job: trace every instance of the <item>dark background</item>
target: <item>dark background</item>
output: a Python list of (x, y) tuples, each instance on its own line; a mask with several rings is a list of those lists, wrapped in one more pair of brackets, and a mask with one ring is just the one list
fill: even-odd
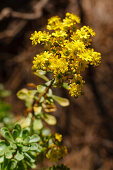
[(0, 82), (4, 84), (5, 88), (12, 91), (12, 95), (8, 100), (13, 106), (13, 112), (17, 115), (24, 112), (24, 106), (22, 102), (17, 99), (16, 94), (17, 91), (22, 88), (27, 87), (27, 83), (33, 82), (37, 83), (41, 83), (41, 80), (34, 76), (31, 70), (33, 57), (40, 51), (40, 47), (32, 47), (30, 39), (29, 41), (30, 34), (37, 30), (44, 30), (47, 23), (47, 19), (52, 16), (57, 15), (63, 18), (66, 12), (71, 12), (81, 17), (81, 25), (88, 25), (92, 27), (96, 33), (96, 36), (93, 41), (92, 45), (96, 51), (102, 52), (102, 60), (101, 65), (97, 68), (90, 68), (86, 70), (84, 78), (86, 82), (84, 90), (84, 96), (81, 96), (77, 99), (71, 98), (65, 90), (61, 89), (55, 91), (56, 94), (70, 98), (70, 107), (62, 108), (58, 106), (58, 110), (55, 114), (57, 117), (58, 123), (56, 127), (56, 130), (64, 135), (64, 143), (69, 147), (69, 154), (65, 157), (64, 162), (66, 164), (73, 170), (113, 170), (113, 89), (113, 18), (113, 0), (39, 0), (0, 0)]

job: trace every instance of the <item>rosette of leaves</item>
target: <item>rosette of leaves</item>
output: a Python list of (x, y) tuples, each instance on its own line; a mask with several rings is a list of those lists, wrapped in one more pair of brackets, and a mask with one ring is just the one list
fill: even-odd
[(19, 170), (27, 170), (31, 168), (35, 168), (36, 166), (36, 158), (38, 154), (42, 151), (42, 147), (39, 145), (40, 137), (36, 134), (30, 135), (30, 130), (27, 128), (21, 129), (20, 125), (18, 123), (13, 130), (12, 133), (5, 127), (4, 126), (1, 130), (1, 136), (5, 139), (0, 141), (0, 170), (14, 170), (12, 169)]

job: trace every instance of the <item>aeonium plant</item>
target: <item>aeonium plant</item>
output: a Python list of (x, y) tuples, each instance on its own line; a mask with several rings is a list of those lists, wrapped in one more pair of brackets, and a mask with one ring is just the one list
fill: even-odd
[[(66, 13), (66, 17), (62, 20), (57, 16), (53, 17), (49, 19), (47, 27), (48, 31), (35, 31), (31, 36), (32, 44), (35, 45), (39, 44), (43, 46), (42, 52), (34, 57), (32, 70), (34, 74), (45, 80), (45, 84), (37, 85), (32, 83), (28, 85), (33, 88), (31, 90), (25, 89), (20, 90), (17, 94), (18, 98), (25, 101), (26, 108), (25, 112), (27, 116), (22, 117), (21, 119), (11, 132), (5, 127), (1, 129), (1, 134), (4, 139), (0, 141), (0, 166), (1, 170), (8, 170), (13, 169), (20, 170), (27, 170), (32, 168), (36, 168), (37, 164), (41, 161), (41, 162), (46, 158), (55, 163), (58, 163), (49, 168), (49, 170), (68, 170), (69, 168), (63, 165), (58, 164), (59, 160), (61, 160), (67, 152), (67, 147), (62, 145), (62, 135), (57, 133), (53, 134), (49, 133), (51, 131), (44, 127), (45, 123), (51, 125), (55, 125), (57, 121), (54, 115), (52, 115), (52, 112), (56, 111), (56, 107), (55, 102), (59, 104), (64, 107), (69, 105), (69, 101), (68, 99), (57, 96), (53, 93), (52, 88), (63, 87), (68, 90), (71, 96), (77, 97), (83, 93), (83, 89), (85, 82), (83, 79), (82, 74), (89, 65), (96, 66), (100, 65), (101, 53), (95, 52), (93, 48), (90, 48), (91, 40), (92, 42), (91, 36), (95, 36), (95, 32), (91, 28), (87, 26), (79, 27), (80, 18), (75, 15), (70, 13)], [(50, 80), (47, 76), (47, 73), (50, 74)]]

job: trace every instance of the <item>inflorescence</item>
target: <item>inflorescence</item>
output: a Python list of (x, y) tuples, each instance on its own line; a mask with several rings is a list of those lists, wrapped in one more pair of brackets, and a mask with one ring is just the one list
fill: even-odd
[(57, 16), (52, 17), (48, 21), (47, 29), (51, 31), (48, 32), (44, 31), (38, 31), (40, 32), (35, 31), (31, 36), (32, 44), (35, 45), (40, 44), (44, 46), (44, 50), (39, 54), (37, 54), (35, 58), (34, 56), (33, 67), (33, 71), (35, 72), (38, 70), (42, 70), (47, 72), (52, 73), (57, 85), (60, 84), (62, 87), (63, 83), (67, 83), (69, 92), (71, 95), (76, 97), (82, 94), (85, 81), (82, 79), (82, 75), (81, 74), (88, 66), (89, 65), (98, 66), (100, 63), (101, 59), (101, 55), (99, 52), (95, 52), (94, 49), (89, 47), (92, 41), (91, 36), (95, 36), (95, 32), (88, 26), (84, 26), (80, 28), (79, 28), (78, 24), (80, 23), (80, 19), (79, 17), (75, 15), (70, 13), (66, 13), (66, 17), (62, 20)]

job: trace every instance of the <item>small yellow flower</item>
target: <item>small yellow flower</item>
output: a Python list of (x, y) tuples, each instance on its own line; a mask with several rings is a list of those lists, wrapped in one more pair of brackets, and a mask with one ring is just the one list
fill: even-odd
[(57, 139), (60, 143), (62, 140), (62, 135), (57, 133), (55, 133), (55, 139)]
[(54, 30), (59, 29), (59, 28), (61, 24), (61, 19), (57, 16), (53, 16), (55, 17), (51, 17), (48, 21), (47, 29), (50, 30)]
[(66, 17), (77, 23), (80, 23), (80, 18), (74, 14), (70, 13), (67, 12), (66, 15)]

